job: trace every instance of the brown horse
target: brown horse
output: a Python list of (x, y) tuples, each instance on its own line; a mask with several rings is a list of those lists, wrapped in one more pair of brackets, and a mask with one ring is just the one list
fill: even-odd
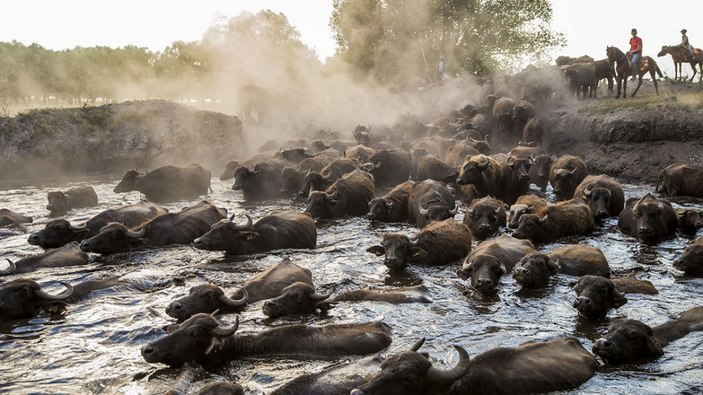
[[(622, 86), (623, 97), (626, 97), (627, 80), (631, 74), (630, 61), (628, 56), (619, 49), (613, 46), (608, 46), (606, 52), (608, 60), (611, 64), (615, 63), (617, 86), (617, 93), (616, 98), (620, 97), (621, 88)], [(637, 92), (640, 88), (642, 84), (642, 76), (648, 71), (655, 86), (656, 93), (658, 97), (658, 84), (656, 79), (655, 72), (662, 78), (664, 77), (654, 59), (648, 56), (643, 56), (639, 63), (638, 76), (638, 85), (630, 97), (634, 97)]]
[(673, 59), (675, 68), (675, 76), (674, 80), (680, 79), (684, 80), (682, 73), (682, 63), (690, 63), (693, 70), (693, 74), (688, 82), (693, 81), (693, 80), (697, 72), (696, 65), (698, 65), (701, 72), (699, 79), (703, 80), (703, 51), (697, 47), (693, 51), (693, 58), (689, 60), (685, 60), (682, 48), (677, 45), (675, 46), (663, 46), (661, 50), (658, 54), (659, 57), (663, 56), (667, 54), (671, 55)]

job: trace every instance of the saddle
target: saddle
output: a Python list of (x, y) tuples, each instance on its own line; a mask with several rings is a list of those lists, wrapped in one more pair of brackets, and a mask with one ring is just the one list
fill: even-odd
[[(638, 60), (637, 64), (638, 70), (641, 72), (645, 72), (649, 70), (649, 60), (646, 58), (642, 57)], [(628, 69), (631, 68), (631, 57), (628, 57)]]

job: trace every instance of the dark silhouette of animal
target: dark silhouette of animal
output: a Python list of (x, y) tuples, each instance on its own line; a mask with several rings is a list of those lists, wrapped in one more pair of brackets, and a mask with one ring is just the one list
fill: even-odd
[(16, 226), (25, 223), (32, 223), (34, 218), (22, 215), (7, 209), (0, 209), (0, 228), (10, 226)]
[(584, 180), (579, 183), (574, 192), (574, 199), (579, 199), (588, 204), (596, 220), (601, 220), (605, 218), (618, 215), (623, 210), (625, 202), (623, 189), (619, 182), (612, 178), (605, 175), (588, 175)]
[(478, 193), (478, 197), (493, 196), (500, 196), (500, 191), (498, 183), (502, 180), (501, 166), (499, 162), (492, 157), (484, 155), (476, 155), (466, 158), (461, 168), (459, 176), (455, 182), (459, 185), (464, 185), (473, 184)]
[(245, 214), (248, 223), (239, 226), (230, 220), (223, 219), (213, 225), (208, 232), (194, 240), (193, 244), (196, 248), (208, 250), (225, 250), (228, 254), (239, 255), (244, 255), (280, 249), (293, 248), (315, 248), (317, 236), (314, 220), (308, 214), (293, 212), (286, 212), (267, 216), (254, 223), (250, 216)]
[(432, 155), (428, 155), (419, 159), (414, 171), (414, 175), (413, 179), (416, 181), (420, 181), (428, 179), (439, 181), (445, 183), (451, 183), (455, 181), (458, 175), (458, 171)]
[(86, 252), (93, 252), (101, 254), (112, 254), (146, 246), (164, 246), (178, 244), (189, 244), (210, 230), (211, 225), (222, 219), (226, 218), (227, 210), (218, 208), (207, 201), (203, 201), (193, 206), (188, 207), (177, 213), (170, 213), (159, 216), (141, 225), (131, 228), (119, 223), (110, 223), (101, 229), (98, 234), (81, 242), (81, 249)]
[(688, 63), (692, 66), (693, 73), (689, 81), (690, 83), (694, 78), (697, 73), (696, 64), (699, 68), (701, 75), (698, 79), (703, 79), (703, 51), (699, 48), (694, 48), (692, 57), (687, 61), (684, 55), (682, 48), (678, 45), (673, 46), (663, 46), (657, 55), (659, 58), (668, 54), (671, 55), (674, 65), (675, 75), (674, 80), (683, 79), (682, 68), (683, 63)]
[(240, 161), (230, 160), (225, 165), (225, 167), (219, 178), (222, 181), (228, 180), (234, 178), (236, 169), (243, 165)]
[(294, 283), (299, 282), (313, 285), (311, 271), (297, 265), (287, 259), (285, 259), (242, 283), (240, 287), (228, 296), (220, 287), (210, 284), (204, 284), (193, 287), (189, 290), (189, 295), (171, 302), (166, 310), (168, 315), (182, 321), (198, 313), (212, 313), (218, 310), (223, 313), (241, 311), (246, 303), (253, 303), (275, 297), (281, 294), (285, 288)]
[(468, 208), (464, 216), (463, 223), (469, 227), (473, 236), (479, 240), (483, 240), (494, 235), (498, 232), (500, 227), (506, 226), (506, 219), (505, 204), (500, 200), (490, 197), (486, 197), (476, 200), (474, 200)]
[(404, 222), (408, 220), (409, 216), (409, 211), (408, 207), (410, 192), (414, 183), (413, 181), (407, 181), (398, 185), (382, 197), (374, 198), (369, 202), (369, 211), (366, 216), (369, 219), (384, 222)]
[(562, 67), (564, 74), (567, 80), (571, 91), (576, 97), (582, 96), (584, 99), (588, 93), (588, 97), (596, 97), (598, 80), (596, 76), (596, 67), (594, 63), (577, 63)]
[(185, 167), (167, 166), (158, 168), (145, 174), (141, 174), (134, 170), (128, 171), (120, 182), (114, 189), (115, 193), (138, 191), (145, 195), (148, 200), (155, 202), (171, 202), (181, 200), (190, 200), (207, 194), (210, 188), (211, 172), (196, 164), (193, 164)]
[(547, 206), (545, 215), (541, 217), (535, 214), (523, 214), (518, 221), (518, 227), (513, 233), (514, 238), (529, 239), (536, 243), (547, 243), (565, 236), (576, 235), (586, 235), (592, 232), (595, 226), (592, 213), (587, 205), (579, 200), (571, 200)]
[(529, 191), (529, 186), (531, 182), (529, 171), (534, 162), (533, 157), (519, 157), (509, 156), (506, 162), (501, 164), (500, 174), (502, 174), (498, 196), (507, 204), (513, 204), (521, 196), (525, 194)]
[(413, 184), (410, 189), (409, 200), (408, 198), (409, 222), (419, 228), (423, 228), (433, 221), (442, 221), (452, 217), (457, 213), (458, 209), (453, 194), (445, 184), (441, 182), (432, 180), (424, 180)]
[(615, 72), (611, 63), (606, 58), (594, 62), (596, 70), (596, 79), (598, 83), (603, 79), (607, 79), (608, 89), (608, 94), (612, 93), (614, 89), (614, 85), (613, 81), (615, 77)]
[(517, 199), (515, 203), (511, 205), (508, 214), (508, 227), (514, 229), (518, 227), (520, 217), (524, 214), (534, 214), (542, 218), (547, 212), (547, 208), (550, 204), (545, 199), (535, 195), (523, 195)]
[(557, 66), (561, 66), (570, 65), (576, 63), (583, 63), (594, 62), (593, 58), (587, 55), (584, 55), (577, 58), (568, 56), (560, 56), (556, 58), (555, 62)]
[(310, 193), (306, 210), (313, 218), (338, 218), (347, 215), (357, 216), (366, 214), (368, 209), (368, 203), (373, 199), (375, 192), (375, 185), (373, 176), (361, 170), (357, 169), (350, 173), (343, 176), (323, 192), (324, 191), (314, 191)]
[(550, 278), (558, 273), (574, 276), (595, 275), (606, 277), (610, 277), (610, 269), (606, 257), (598, 248), (586, 245), (578, 244), (560, 247), (547, 254), (540, 252), (536, 252), (523, 257), (519, 263), (513, 268), (513, 278), (524, 288), (543, 288), (547, 286)]
[(680, 196), (703, 197), (703, 166), (685, 164), (683, 163), (675, 163), (668, 166), (660, 172), (655, 192), (660, 192), (667, 196)]
[(89, 259), (88, 255), (80, 250), (79, 244), (75, 241), (58, 248), (48, 250), (40, 254), (23, 258), (15, 262), (8, 259), (9, 267), (4, 270), (0, 270), (0, 274), (6, 274), (27, 273), (42, 268), (50, 268), (72, 266), (83, 265), (87, 263)]
[(515, 131), (523, 132), (528, 120), (536, 116), (536, 110), (533, 103), (525, 98), (521, 98), (514, 103), (512, 115)]
[(409, 263), (414, 263), (434, 266), (445, 265), (458, 260), (467, 255), (471, 249), (472, 235), (467, 226), (452, 219), (431, 223), (411, 239), (405, 235), (389, 233), (382, 236), (380, 245), (371, 246), (366, 250), (379, 256), (385, 256), (384, 263), (390, 270), (404, 270)]
[(291, 314), (309, 314), (319, 311), (324, 314), (335, 305), (328, 300), (332, 293), (320, 294), (316, 293), (314, 287), (309, 284), (301, 282), (296, 282), (285, 288), (280, 295), (265, 301), (262, 308), (263, 313), (270, 318), (275, 318)]
[(627, 319), (616, 320), (609, 326), (607, 334), (595, 341), (592, 352), (611, 364), (617, 364), (656, 359), (664, 354), (664, 347), (674, 341), (684, 337), (694, 331), (703, 331), (703, 307), (694, 307), (678, 314), (671, 319), (659, 325), (652, 327), (637, 320)]
[(503, 97), (496, 99), (492, 107), (492, 116), (494, 127), (494, 131), (496, 136), (496, 140), (500, 142), (509, 142), (512, 138), (514, 128), (513, 109), (515, 105), (515, 101), (508, 97)]
[(703, 217), (699, 211), (692, 209), (679, 208), (675, 210), (678, 220), (678, 227), (684, 235), (691, 236), (695, 236), (697, 232), (703, 225)]
[(413, 345), (409, 351), (389, 356), (381, 365), (381, 371), (371, 380), (351, 391), (349, 395), (371, 395), (392, 394), (425, 395), (443, 393), (454, 395), (471, 394), (522, 394), (560, 391), (577, 388), (595, 374), (598, 364), (594, 357), (574, 338), (558, 338), (547, 341), (531, 341), (516, 347), (498, 347), (482, 353), (470, 359), (468, 354), (462, 347), (454, 346), (459, 355), (459, 362), (452, 368), (444, 370), (434, 367), (426, 354), (417, 352), (424, 342), (424, 338)]
[(89, 186), (83, 186), (81, 187), (72, 188), (66, 191), (60, 191), (48, 192), (48, 204), (45, 208), (50, 211), (52, 215), (58, 215), (66, 212), (71, 209), (77, 208), (94, 207), (98, 205), (98, 198), (97, 194), (93, 188)]
[(554, 193), (558, 200), (567, 200), (573, 198), (575, 189), (583, 180), (588, 174), (587, 166), (580, 157), (569, 155), (563, 155), (554, 161), (550, 169), (549, 179)]
[(471, 286), (482, 294), (490, 294), (495, 292), (497, 284), (502, 276), (512, 271), (514, 265), (526, 255), (535, 251), (534, 245), (528, 240), (520, 240), (504, 234), (497, 238), (485, 241), (479, 244), (465, 260), (457, 274), (461, 279), (465, 280), (471, 277)]
[(477, 148), (470, 144), (465, 141), (459, 141), (450, 147), (447, 151), (444, 157), (444, 163), (453, 168), (460, 168), (464, 163), (467, 157), (477, 155), (481, 154), (480, 153)]
[(57, 248), (73, 241), (80, 241), (97, 235), (103, 227), (112, 222), (120, 223), (130, 228), (140, 225), (160, 215), (168, 213), (167, 209), (155, 205), (149, 202), (143, 201), (138, 203), (115, 209), (109, 209), (101, 212), (79, 226), (73, 226), (66, 220), (62, 219), (50, 221), (43, 229), (30, 235), (28, 239), (29, 244), (36, 245), (46, 249), (49, 248)]
[(235, 181), (232, 187), (233, 190), (241, 190), (244, 196), (245, 200), (257, 200), (274, 199), (281, 196), (282, 175), (285, 165), (282, 161), (271, 160), (266, 162), (262, 162), (255, 165), (252, 170), (245, 166), (241, 166), (235, 170)]
[(678, 257), (673, 263), (673, 266), (677, 269), (685, 272), (686, 274), (691, 275), (699, 276), (703, 274), (703, 238), (699, 238), (690, 245), (686, 247), (682, 256)]
[(274, 155), (274, 158), (281, 159), (296, 165), (306, 159), (313, 158), (315, 154), (308, 152), (306, 148), (302, 147), (295, 147), (297, 148), (282, 149)]
[(289, 195), (296, 195), (303, 186), (305, 182), (305, 178), (308, 173), (316, 172), (318, 173), (333, 160), (330, 157), (323, 155), (305, 159), (295, 167), (286, 167), (282, 170), (280, 190), (282, 194)]
[(678, 223), (678, 219), (674, 210), (669, 202), (665, 200), (661, 200), (648, 193), (648, 194), (639, 199), (633, 198), (627, 200), (625, 207), (619, 215), (618, 222), (618, 226), (622, 232), (639, 239), (646, 243), (656, 243), (666, 238), (675, 234)]
[(551, 172), (551, 168), (554, 158), (548, 155), (542, 154), (534, 157), (534, 164), (530, 168), (530, 176), (531, 182), (540, 188), (541, 192), (545, 193), (549, 184), (549, 177)]
[(337, 357), (347, 355), (363, 355), (377, 352), (389, 346), (391, 342), (391, 329), (387, 324), (380, 322), (334, 325), (315, 327), (302, 324), (282, 326), (252, 334), (235, 335), (238, 328), (238, 319), (229, 327), (222, 326), (212, 315), (201, 313), (193, 316), (180, 324), (171, 325), (166, 336), (151, 342), (142, 348), (141, 352), (144, 359), (150, 363), (163, 363), (173, 367), (192, 361), (207, 365), (212, 365), (248, 356), (263, 355), (283, 356), (301, 359), (313, 359)]
[(400, 149), (390, 149), (379, 151), (369, 158), (369, 163), (373, 165), (370, 171), (374, 178), (377, 187), (390, 186), (394, 186), (408, 180), (412, 168), (410, 154)]
[[(608, 46), (606, 50), (607, 57), (610, 64), (614, 64), (614, 68), (616, 72), (617, 90), (616, 98), (619, 98), (622, 90), (623, 98), (627, 96), (627, 81), (631, 74), (630, 60), (621, 50), (615, 47)], [(648, 72), (654, 85), (658, 97), (658, 84), (656, 79), (655, 72), (662, 78), (664, 77), (655, 60), (648, 56), (643, 56), (638, 65), (638, 84), (631, 96), (634, 97), (642, 84), (642, 76)]]
[(590, 320), (596, 320), (604, 318), (611, 308), (618, 308), (627, 303), (627, 299), (624, 294), (618, 290), (614, 282), (610, 279), (601, 276), (589, 275), (584, 275), (579, 278), (576, 284), (573, 288), (577, 296), (573, 304), (581, 316)]
[(541, 118), (534, 116), (527, 120), (522, 130), (522, 140), (519, 142), (522, 144), (535, 144), (541, 147), (542, 143), (544, 134), (544, 127)]
[(306, 174), (303, 185), (298, 193), (300, 197), (304, 197), (307, 198), (312, 191), (324, 191), (336, 181), (345, 175), (350, 173), (359, 168), (356, 160), (345, 158), (337, 158), (332, 161), (323, 168), (319, 173), (312, 171)]

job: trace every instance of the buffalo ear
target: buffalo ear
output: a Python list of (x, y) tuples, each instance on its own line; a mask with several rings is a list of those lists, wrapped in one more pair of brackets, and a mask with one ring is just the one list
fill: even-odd
[(247, 241), (249, 241), (257, 239), (261, 236), (260, 235), (258, 232), (250, 231), (245, 231), (244, 233), (243, 231), (240, 237), (244, 238)]
[(418, 261), (422, 261), (427, 256), (427, 252), (423, 249), (418, 247), (411, 247), (409, 251), (409, 256), (411, 260), (416, 262)]
[(180, 328), (180, 324), (174, 324), (172, 325), (167, 325), (165, 329), (168, 334), (169, 332), (169, 334), (174, 332)]
[(473, 261), (468, 263), (468, 265), (466, 265), (461, 268), (457, 271), (457, 276), (463, 280), (465, 280), (469, 278), (472, 274), (474, 269), (474, 265)]
[(375, 254), (377, 256), (381, 256), (385, 255), (385, 249), (383, 246), (379, 245), (375, 245), (370, 247), (365, 251)]
[(647, 335), (647, 339), (646, 344), (649, 351), (653, 354), (659, 356), (663, 355), (663, 349), (658, 340), (655, 338), (653, 334), (648, 336)]
[(554, 260), (550, 258), (548, 258), (546, 263), (552, 274), (555, 274), (559, 272), (561, 268), (561, 266), (558, 260)]
[(622, 306), (627, 303), (627, 299), (624, 294), (619, 292), (614, 286), (613, 288), (613, 294), (614, 308), (618, 308)]
[(506, 265), (502, 262), (501, 261), (499, 268), (502, 272), (503, 274), (507, 274), (508, 271), (507, 270)]

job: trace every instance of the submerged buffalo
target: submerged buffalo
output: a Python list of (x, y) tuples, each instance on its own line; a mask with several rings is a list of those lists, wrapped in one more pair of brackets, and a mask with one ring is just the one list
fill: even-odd
[(120, 182), (114, 189), (115, 194), (133, 191), (138, 191), (145, 195), (148, 200), (155, 202), (169, 202), (194, 199), (202, 195), (206, 195), (210, 189), (211, 172), (198, 165), (193, 164), (185, 167), (167, 166), (158, 168), (145, 174), (141, 174), (134, 170), (128, 171)]
[(411, 159), (409, 153), (400, 149), (390, 149), (379, 151), (369, 158), (369, 163), (373, 165), (371, 169), (371, 173), (374, 177), (377, 187), (389, 186), (393, 186), (408, 180), (411, 172)]
[(0, 209), (0, 228), (10, 226), (16, 226), (25, 223), (32, 223), (34, 218), (22, 215), (7, 209)]
[(632, 198), (628, 200), (624, 209), (619, 215), (618, 222), (618, 226), (622, 232), (639, 239), (646, 243), (656, 243), (675, 234), (678, 223), (678, 218), (673, 208), (669, 202), (665, 200), (661, 200), (648, 193), (640, 199)]
[(425, 180), (412, 184), (408, 201), (409, 219), (410, 223), (415, 225), (418, 228), (423, 228), (433, 221), (442, 221), (454, 217), (458, 210), (454, 196), (447, 186), (441, 182), (433, 180)]
[(384, 234), (380, 245), (371, 246), (366, 250), (379, 256), (385, 255), (384, 263), (390, 270), (404, 270), (409, 263), (415, 263), (434, 266), (443, 265), (459, 260), (468, 254), (471, 249), (472, 235), (467, 226), (452, 219), (448, 219), (443, 221), (431, 223), (416, 235), (413, 239), (401, 234)]
[(40, 285), (35, 281), (27, 279), (18, 279), (3, 283), (0, 283), (0, 318), (4, 319), (27, 318), (32, 317), (42, 310), (49, 307), (50, 305), (63, 302), (73, 294), (73, 287), (69, 284), (65, 282), (59, 281), (66, 289), (59, 294), (55, 295), (50, 294), (42, 290)]
[(519, 264), (513, 268), (513, 278), (524, 288), (542, 288), (547, 286), (550, 278), (558, 273), (574, 276), (593, 275), (610, 277), (610, 269), (607, 259), (600, 249), (587, 245), (577, 244), (560, 247), (547, 254), (536, 252), (523, 257)]
[(679, 314), (674, 318), (654, 327), (650, 327), (640, 321), (629, 319), (616, 320), (608, 329), (608, 333), (593, 344), (593, 353), (599, 356), (609, 363), (613, 364), (628, 363), (639, 360), (655, 359), (664, 354), (664, 348), (673, 341), (682, 338), (694, 331), (703, 331), (703, 307), (694, 307)]
[(243, 255), (279, 249), (292, 248), (316, 248), (317, 233), (314, 221), (309, 215), (302, 213), (287, 212), (264, 217), (255, 223), (250, 216), (246, 215), (247, 223), (239, 226), (230, 220), (223, 219), (213, 225), (207, 233), (194, 240), (193, 244), (196, 248), (208, 250), (223, 250), (230, 254)]
[(617, 308), (627, 303), (627, 299), (624, 294), (619, 291), (613, 281), (604, 277), (592, 275), (586, 275), (579, 278), (579, 279), (574, 287), (577, 297), (573, 304), (578, 311), (580, 315), (590, 320), (596, 320), (604, 318), (611, 308)]
[(209, 365), (225, 362), (242, 357), (260, 355), (280, 356), (307, 359), (331, 358), (347, 355), (363, 355), (377, 352), (389, 346), (391, 342), (391, 329), (387, 324), (379, 322), (356, 324), (330, 325), (318, 327), (307, 326), (303, 324), (282, 326), (252, 334), (236, 335), (238, 320), (231, 326), (224, 327), (211, 315), (201, 313), (193, 316), (181, 324), (170, 325), (167, 335), (144, 346), (141, 351), (143, 358), (150, 363), (162, 363), (175, 367), (191, 361)]
[(324, 191), (335, 182), (343, 176), (352, 172), (359, 168), (358, 164), (354, 159), (344, 158), (337, 158), (328, 164), (319, 172), (311, 171), (306, 174), (301, 188), (298, 193), (299, 197), (307, 199), (312, 191)]
[(366, 216), (369, 219), (384, 222), (403, 222), (407, 220), (409, 215), (409, 210), (408, 206), (411, 189), (414, 183), (413, 181), (406, 181), (392, 189), (384, 196), (372, 199), (369, 203), (369, 211)]
[(145, 246), (163, 246), (179, 244), (189, 244), (209, 231), (212, 224), (226, 217), (227, 213), (225, 209), (218, 208), (208, 201), (204, 201), (193, 206), (185, 208), (181, 212), (164, 214), (153, 219), (144, 224), (131, 229), (119, 223), (111, 223), (102, 228), (98, 234), (81, 242), (80, 246), (83, 251), (104, 254), (111, 254), (126, 251)]
[(588, 174), (588, 170), (586, 165), (580, 157), (569, 155), (565, 155), (555, 160), (550, 169), (550, 173), (549, 180), (557, 200), (567, 200), (573, 197), (576, 188)]
[(224, 313), (241, 311), (245, 303), (251, 303), (272, 298), (281, 294), (285, 288), (294, 283), (303, 283), (313, 285), (311, 271), (295, 264), (288, 259), (284, 260), (270, 267), (265, 271), (246, 281), (231, 295), (227, 296), (223, 290), (215, 285), (209, 284), (203, 284), (191, 288), (188, 296), (181, 298), (170, 303), (166, 310), (168, 315), (182, 321), (198, 313), (212, 313), (218, 310)]
[(534, 214), (541, 218), (546, 214), (549, 203), (545, 199), (535, 195), (524, 195), (519, 197), (515, 203), (511, 205), (508, 214), (508, 227), (514, 229), (518, 227), (520, 217), (524, 214)]
[(261, 200), (278, 198), (281, 194), (282, 176), (284, 166), (283, 162), (272, 160), (256, 164), (252, 170), (245, 166), (241, 166), (235, 170), (235, 182), (232, 187), (233, 190), (241, 190), (244, 196), (245, 200)]
[(85, 252), (81, 251), (78, 242), (73, 242), (64, 246), (54, 249), (49, 250), (43, 253), (33, 256), (23, 258), (15, 262), (8, 259), (9, 267), (0, 271), (0, 275), (5, 274), (27, 273), (42, 268), (51, 268), (83, 265), (88, 263), (89, 257)]
[(474, 238), (482, 240), (492, 236), (498, 232), (500, 228), (506, 226), (506, 219), (505, 206), (502, 201), (490, 197), (486, 197), (481, 199), (473, 201), (466, 212), (463, 221), (470, 229)]
[(46, 225), (44, 229), (30, 235), (28, 239), (29, 244), (36, 245), (46, 249), (49, 248), (57, 248), (73, 241), (80, 241), (97, 235), (103, 227), (112, 222), (120, 223), (129, 228), (135, 227), (144, 223), (160, 215), (168, 213), (167, 209), (160, 207), (148, 202), (143, 201), (139, 203), (122, 207), (117, 209), (108, 209), (96, 215), (83, 224), (76, 226), (71, 225), (67, 220), (61, 219), (51, 221)]
[(516, 347), (500, 347), (484, 352), (471, 359), (462, 347), (454, 346), (459, 355), (459, 361), (455, 367), (445, 370), (433, 367), (427, 355), (416, 351), (422, 346), (424, 339), (415, 344), (408, 352), (402, 352), (389, 357), (381, 365), (381, 372), (365, 384), (351, 391), (349, 395), (375, 395), (396, 394), (419, 395), (442, 393), (455, 395), (474, 394), (522, 394), (561, 391), (576, 388), (591, 378), (595, 373), (598, 364), (594, 357), (574, 338), (558, 338), (553, 340), (538, 342), (528, 342)]
[(589, 205), (595, 219), (601, 220), (608, 217), (617, 216), (623, 210), (625, 202), (623, 189), (619, 182), (605, 175), (594, 176), (589, 175), (577, 186), (574, 195), (574, 199), (580, 199)]
[(314, 287), (309, 284), (301, 282), (296, 282), (285, 288), (279, 296), (270, 299), (264, 302), (263, 307), (263, 313), (270, 318), (274, 318), (290, 314), (307, 314), (319, 311), (324, 314), (335, 305), (328, 300), (332, 293), (317, 294)]
[(98, 205), (98, 197), (94, 189), (88, 186), (72, 188), (66, 191), (62, 191), (48, 192), (48, 204), (45, 208), (50, 211), (52, 215), (59, 215), (64, 213), (71, 209), (89, 207), (94, 207)]
[(592, 232), (595, 227), (593, 216), (590, 210), (589, 206), (579, 200), (574, 199), (558, 203), (547, 207), (545, 215), (542, 218), (534, 214), (525, 214), (521, 216), (518, 222), (518, 227), (513, 234), (514, 238), (529, 239), (536, 243), (547, 243), (562, 237), (574, 235), (586, 235)]
[(703, 167), (696, 165), (692, 165), (680, 163), (676, 163), (666, 167), (660, 174), (656, 185), (655, 192), (661, 192), (668, 196), (680, 196), (703, 197)]
[(676, 269), (684, 271), (687, 275), (696, 275), (698, 276), (703, 275), (703, 238), (699, 238), (684, 250), (684, 254), (674, 261), (673, 265)]
[(345, 175), (324, 191), (315, 191), (310, 193), (306, 210), (313, 218), (338, 218), (347, 215), (357, 216), (366, 214), (368, 209), (369, 202), (373, 199), (375, 192), (375, 187), (373, 175), (357, 169), (351, 173)]

